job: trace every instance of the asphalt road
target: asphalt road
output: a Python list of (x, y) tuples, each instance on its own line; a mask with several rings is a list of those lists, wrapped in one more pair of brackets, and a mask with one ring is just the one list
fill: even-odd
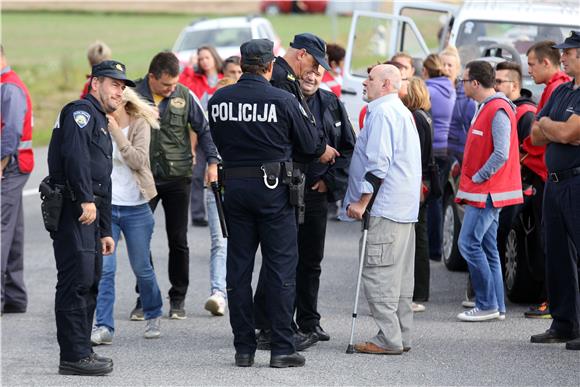
[[(58, 349), (53, 311), (56, 273), (51, 242), (41, 223), (39, 197), (34, 191), (45, 174), (46, 149), (37, 149), (37, 167), (26, 188), (30, 194), (24, 198), (26, 233), (25, 258), (25, 278), (29, 293), (28, 313), (22, 314), (6, 314), (0, 319), (2, 336), (2, 385), (333, 385), (580, 385), (580, 352), (565, 350), (563, 344), (540, 345), (529, 343), (529, 336), (548, 329), (549, 321), (523, 319), (526, 306), (509, 304), (506, 320), (481, 323), (464, 323), (457, 320), (467, 274), (449, 272), (439, 263), (432, 263), (431, 296), (426, 312), (415, 315), (413, 350), (401, 356), (351, 355), (344, 354), (349, 337), (357, 267), (357, 249), (361, 226), (329, 221), (319, 301), (323, 327), (331, 334), (331, 342), (320, 343), (304, 352), (307, 366), (296, 369), (272, 369), (268, 367), (269, 352), (258, 351), (255, 367), (243, 369), (233, 366), (233, 338), (227, 317), (211, 317), (203, 308), (209, 289), (209, 232), (207, 228), (189, 228), (191, 281), (186, 304), (188, 319), (181, 321), (162, 319), (162, 338), (150, 341), (143, 338), (144, 322), (129, 322), (128, 316), (135, 300), (133, 275), (130, 270), (123, 242), (118, 264), (117, 301), (115, 306), (116, 334), (112, 345), (96, 348), (97, 353), (114, 358), (115, 370), (106, 377), (58, 376)], [(157, 213), (152, 249), (160, 286), (165, 297), (169, 288), (167, 273), (167, 250), (161, 207)], [(355, 339), (362, 341), (376, 333), (376, 327), (368, 312), (366, 301), (362, 295)], [(168, 304), (166, 300), (163, 312), (167, 314)]]

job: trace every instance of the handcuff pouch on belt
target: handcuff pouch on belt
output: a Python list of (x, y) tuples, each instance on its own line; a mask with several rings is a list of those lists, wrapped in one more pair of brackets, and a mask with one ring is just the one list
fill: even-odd
[(62, 210), (65, 187), (64, 185), (55, 184), (51, 182), (49, 175), (42, 180), (39, 186), (40, 197), (42, 202), (41, 205), (41, 210), (45, 229), (50, 232), (54, 232), (58, 231), (58, 227)]

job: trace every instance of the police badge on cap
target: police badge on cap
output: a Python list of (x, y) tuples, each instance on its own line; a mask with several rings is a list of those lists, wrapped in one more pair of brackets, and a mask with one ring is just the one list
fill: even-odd
[(117, 61), (113, 60), (107, 60), (93, 66), (92, 69), (91, 76), (95, 77), (102, 76), (123, 81), (126, 85), (131, 87), (135, 87), (135, 83), (131, 80), (127, 78), (126, 74), (126, 70), (125, 66), (121, 63)]

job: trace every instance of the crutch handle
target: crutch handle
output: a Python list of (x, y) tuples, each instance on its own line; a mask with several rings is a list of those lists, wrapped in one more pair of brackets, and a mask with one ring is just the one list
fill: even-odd
[(375, 175), (368, 171), (365, 175), (365, 179), (371, 184), (373, 188), (373, 192), (368, 204), (363, 215), (363, 220), (362, 218), (363, 225), (363, 229), (369, 230), (370, 213), (376, 197), (378, 193), (383, 180), (379, 178)]

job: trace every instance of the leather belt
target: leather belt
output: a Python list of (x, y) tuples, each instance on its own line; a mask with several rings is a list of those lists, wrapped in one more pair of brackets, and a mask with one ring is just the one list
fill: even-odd
[(566, 170), (557, 172), (549, 172), (548, 176), (549, 180), (556, 183), (578, 175), (580, 175), (580, 167), (570, 169)]
[(264, 174), (263, 170), (258, 165), (253, 167), (244, 167), (224, 168), (224, 175), (225, 179), (234, 178), (247, 178), (249, 177), (262, 178)]

